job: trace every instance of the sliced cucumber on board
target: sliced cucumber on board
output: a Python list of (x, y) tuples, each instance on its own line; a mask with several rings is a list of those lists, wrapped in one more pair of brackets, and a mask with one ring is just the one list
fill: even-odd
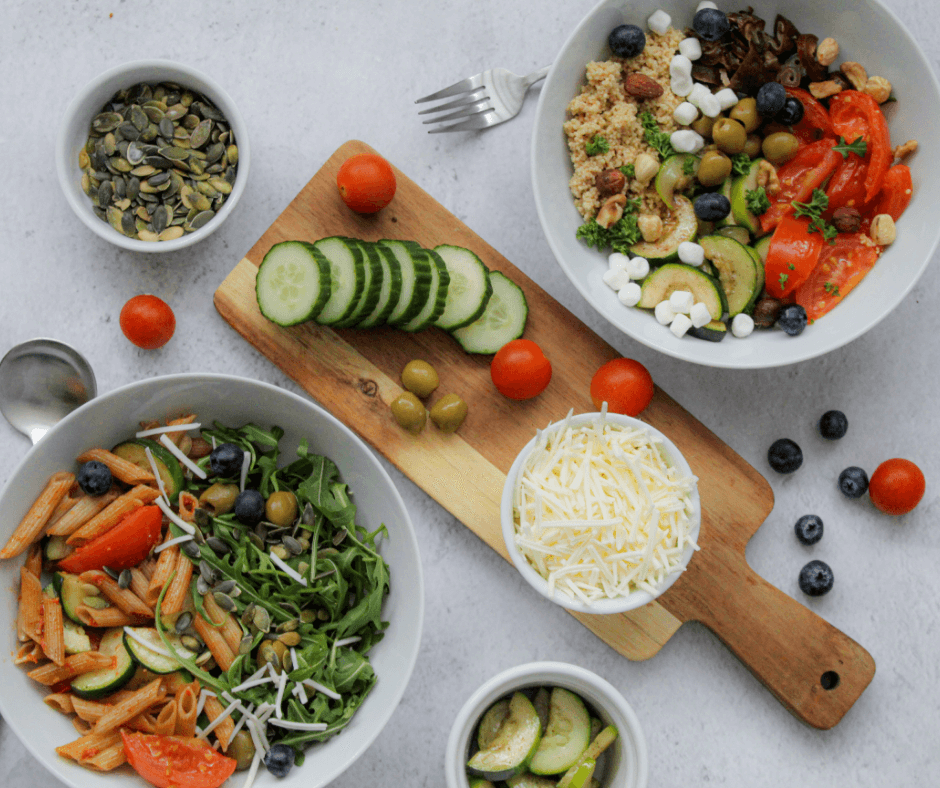
[(447, 267), (441, 257), (432, 250), (425, 249), (421, 251), (431, 259), (431, 279), (427, 299), (420, 311), (409, 321), (402, 323), (398, 327), (405, 331), (412, 332), (420, 331), (433, 325), (445, 308), (449, 281), (449, 275)]
[(663, 262), (672, 260), (677, 258), (679, 245), (683, 242), (695, 240), (698, 229), (698, 220), (695, 214), (693, 205), (686, 197), (674, 194), (673, 201), (676, 206), (672, 216), (665, 222), (665, 229), (662, 238), (655, 242), (641, 241), (631, 247), (631, 254), (645, 258), (652, 262)]
[(499, 271), (490, 271), (489, 276), (493, 289), (492, 294), (482, 315), (471, 324), (454, 330), (450, 333), (466, 352), (484, 354), (495, 353), (509, 341), (521, 337), (524, 331), (528, 314), (528, 306), (522, 289)]
[(505, 780), (523, 772), (538, 747), (542, 731), (538, 715), (529, 699), (521, 692), (515, 692), (510, 700), (509, 715), (500, 727), (497, 735), (487, 748), (480, 750), (471, 757), (467, 764), (467, 772), (474, 777), (481, 777), (492, 782)]
[(401, 275), (401, 287), (398, 300), (387, 318), (389, 324), (396, 326), (409, 322), (426, 304), (431, 285), (432, 269), (433, 265), (429, 257), (423, 254), (423, 250), (416, 242), (386, 239), (382, 239), (379, 243), (389, 249), (395, 256), (399, 264)]
[(79, 675), (71, 683), (71, 691), (80, 697), (93, 700), (104, 697), (122, 688), (134, 675), (136, 664), (123, 644), (123, 628), (118, 627), (106, 630), (98, 648), (99, 653), (113, 658), (111, 666)]
[(384, 272), (379, 255), (371, 243), (352, 238), (345, 238), (347, 245), (357, 247), (363, 256), (363, 287), (355, 306), (348, 316), (332, 325), (337, 328), (341, 328), (353, 326), (366, 317), (371, 314), (381, 294)]
[(397, 303), (401, 292), (402, 282), (401, 268), (398, 259), (391, 249), (379, 243), (371, 243), (370, 245), (378, 255), (382, 273), (379, 297), (371, 313), (355, 324), (357, 328), (368, 328), (384, 324)]
[(447, 331), (468, 325), (481, 316), (492, 293), (492, 285), (488, 275), (488, 270), (478, 256), (466, 248), (450, 245), (439, 245), (433, 249), (440, 256), (448, 270), (449, 282), (444, 310), (434, 324)]
[(562, 687), (554, 687), (551, 691), (549, 711), (549, 721), (536, 752), (529, 763), (529, 770), (536, 775), (558, 774), (567, 770), (576, 762), (591, 742), (591, 719), (582, 699), (572, 692)]
[(260, 311), (268, 319), (281, 326), (292, 326), (316, 317), (330, 296), (330, 264), (312, 244), (301, 241), (288, 241), (272, 245), (259, 267), (256, 282), (256, 296)]
[(669, 298), (674, 291), (690, 291), (693, 295), (695, 302), (704, 302), (713, 321), (720, 320), (726, 309), (725, 297), (719, 281), (695, 267), (679, 263), (668, 263), (657, 268), (644, 279), (641, 285), (641, 297), (637, 306), (653, 310), (658, 303)]
[(329, 299), (315, 318), (317, 323), (330, 326), (335, 325), (347, 318), (357, 306), (365, 284), (365, 266), (363, 253), (356, 244), (348, 244), (345, 238), (335, 236), (317, 240), (313, 245), (329, 261), (331, 286)]

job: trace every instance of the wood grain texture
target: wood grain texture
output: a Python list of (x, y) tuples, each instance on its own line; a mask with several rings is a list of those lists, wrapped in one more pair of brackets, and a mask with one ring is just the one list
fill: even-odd
[[(339, 198), (334, 180), (340, 164), (351, 155), (373, 149), (353, 140), (341, 146), (232, 271), (214, 294), (217, 311), (248, 341), (506, 559), (499, 521), (499, 503), (505, 475), (518, 452), (536, 431), (573, 408), (577, 413), (593, 410), (587, 386), (598, 366), (620, 355), (543, 290), (397, 169), (398, 188), (394, 201), (379, 214), (364, 217), (350, 212)], [(668, 435), (682, 451), (699, 480), (703, 517), (699, 551), (682, 577), (657, 601), (637, 611), (615, 616), (575, 615), (582, 623), (625, 657), (642, 660), (654, 656), (684, 621), (698, 620), (713, 630), (788, 709), (812, 726), (827, 729), (838, 722), (872, 679), (875, 663), (863, 648), (790, 597), (769, 585), (751, 570), (744, 557), (745, 546), (772, 509), (774, 496), (765, 478), (659, 388), (642, 418)], [(257, 267), (272, 244), (287, 240), (314, 240), (333, 234), (369, 239), (392, 238), (412, 239), (429, 248), (444, 242), (472, 248), (489, 268), (502, 271), (525, 290), (530, 309), (526, 336), (539, 344), (554, 366), (550, 387), (536, 399), (518, 403), (495, 395), (489, 375), (490, 356), (467, 356), (449, 336), (435, 328), (412, 335), (386, 327), (366, 331), (326, 329), (311, 323), (284, 330), (262, 318), (253, 291)], [(416, 437), (401, 430), (391, 418), (387, 406), (401, 391), (397, 376), (406, 363), (417, 357), (434, 364), (443, 383), (432, 399), (452, 391), (460, 394), (470, 405), (469, 417), (456, 435), (443, 435), (431, 426)]]

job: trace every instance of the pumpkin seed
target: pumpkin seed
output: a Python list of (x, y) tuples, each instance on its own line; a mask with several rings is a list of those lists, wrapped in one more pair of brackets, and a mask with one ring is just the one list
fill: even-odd
[(245, 655), (250, 654), (253, 644), (254, 639), (252, 635), (247, 635), (240, 640), (238, 650), (238, 655)]
[(182, 226), (170, 226), (158, 235), (160, 241), (174, 240), (183, 236), (184, 234), (184, 230)]
[(200, 122), (193, 131), (190, 137), (190, 146), (195, 149), (202, 147), (209, 139), (212, 128), (212, 120), (207, 119)]
[(279, 636), (278, 639), (288, 647), (294, 647), (300, 644), (301, 640), (301, 637), (299, 633), (295, 631), (289, 631)]
[(271, 619), (270, 615), (266, 609), (262, 607), (256, 607), (252, 615), (252, 623), (259, 631), (267, 633), (271, 628)]
[(252, 617), (257, 607), (255, 603), (252, 602), (247, 605), (240, 618), (241, 624), (246, 627), (250, 626), (252, 622)]
[[(193, 559), (199, 559), (201, 556), (201, 552), (199, 547), (194, 540), (181, 543), (181, 550), (189, 557)], [(159, 233), (157, 233), (158, 237)]]
[(281, 633), (290, 632), (295, 630), (299, 627), (300, 621), (299, 619), (291, 619), (287, 621), (282, 623), (277, 627), (276, 632)]
[(121, 229), (124, 234), (130, 237), (134, 236), (137, 233), (135, 219), (134, 215), (128, 212), (121, 206), (115, 206), (121, 208)]
[(215, 216), (215, 212), (211, 210), (202, 210), (188, 223), (193, 230), (197, 230), (204, 226)]
[(213, 584), (219, 580), (218, 572), (204, 559), (199, 562), (198, 568), (200, 576), (204, 578), (208, 583)]
[(175, 623), (175, 631), (179, 634), (183, 633), (191, 626), (193, 619), (193, 615), (188, 611), (183, 611), (178, 617)]
[(227, 594), (216, 591), (212, 594), (214, 599), (221, 609), (227, 612), (232, 612), (236, 610), (236, 605), (233, 599)]
[[(119, 575), (117, 571), (107, 566), (103, 566), (102, 569), (108, 576), (117, 581)], [(93, 586), (97, 591), (97, 587)]]
[(132, 581), (132, 574), (130, 568), (126, 568), (122, 570), (117, 579), (118, 585), (121, 589), (128, 589)]
[(201, 652), (196, 658), (195, 661), (196, 665), (208, 670), (209, 669), (208, 664), (213, 660), (211, 652), (208, 650)]
[(180, 639), (181, 644), (189, 650), (198, 652), (204, 645), (195, 637), (191, 635), (183, 635)]
[(218, 555), (225, 555), (231, 552), (231, 548), (221, 539), (215, 536), (207, 537), (207, 543), (212, 550)]
[(307, 609), (309, 610), (303, 610), (300, 614), (300, 618), (301, 622), (307, 624), (312, 623), (316, 620), (317, 616), (316, 611)]
[(340, 545), (347, 537), (347, 533), (346, 529), (340, 529), (334, 536), (332, 540), (333, 545), (336, 546)]
[(213, 592), (232, 595), (236, 588), (236, 581), (229, 579), (217, 583), (213, 588)]
[(211, 586), (201, 575), (197, 577), (196, 586), (196, 590), (201, 596), (205, 596), (211, 590)]
[(249, 540), (258, 550), (263, 551), (265, 550), (265, 543), (263, 539), (253, 532), (249, 532), (248, 537)]
[(160, 240), (158, 234), (152, 232), (145, 229), (138, 229), (138, 238), (143, 241), (150, 242), (157, 242)]
[(122, 234), (124, 234), (123, 221), (124, 212), (114, 206), (108, 206), (106, 209), (106, 215), (108, 223), (117, 231)]
[(120, 113), (114, 112), (104, 112), (95, 117), (92, 122), (92, 129), (99, 134), (103, 134), (114, 130), (124, 121), (123, 117)]

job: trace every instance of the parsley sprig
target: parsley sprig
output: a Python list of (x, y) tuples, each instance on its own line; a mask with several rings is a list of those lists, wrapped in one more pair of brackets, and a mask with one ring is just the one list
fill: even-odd
[(628, 254), (632, 246), (640, 241), (642, 236), (638, 226), (638, 215), (640, 204), (639, 198), (627, 201), (622, 218), (608, 228), (603, 227), (597, 223), (596, 219), (591, 219), (580, 226), (576, 232), (576, 237), (582, 240), (589, 246), (602, 250), (609, 247), (613, 251)]
[(606, 153), (609, 151), (609, 143), (605, 138), (599, 135), (595, 135), (591, 141), (587, 143), (585, 149), (588, 156), (593, 156)]
[(753, 190), (747, 190), (745, 196), (745, 201), (748, 211), (756, 216), (762, 215), (769, 209), (771, 205), (763, 186)]
[(732, 156), (732, 173), (736, 175), (747, 175), (751, 165), (751, 158), (744, 152)]
[(627, 178), (632, 180), (636, 178), (635, 171), (635, 165), (631, 163), (632, 164), (626, 164), (618, 168), (621, 173)]
[(661, 131), (652, 113), (648, 111), (644, 111), (639, 117), (640, 122), (644, 130), (644, 138), (646, 143), (657, 150), (662, 160), (674, 155), (676, 152), (671, 143), (669, 134), (665, 132)]
[(833, 150), (841, 154), (844, 160), (848, 158), (849, 153), (854, 153), (863, 158), (867, 152), (867, 144), (863, 137), (859, 136), (851, 143), (847, 143), (844, 137), (839, 136), (839, 143), (833, 147)]
[(805, 216), (811, 219), (808, 229), (810, 233), (819, 231), (827, 242), (832, 243), (838, 234), (838, 230), (822, 218), (822, 214), (828, 207), (828, 196), (820, 189), (814, 189), (812, 193), (812, 199), (806, 203), (795, 201), (791, 203), (795, 209), (794, 218)]

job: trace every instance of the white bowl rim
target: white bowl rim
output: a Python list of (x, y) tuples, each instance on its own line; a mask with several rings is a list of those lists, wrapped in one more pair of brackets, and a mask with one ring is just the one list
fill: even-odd
[[(540, 595), (566, 609), (587, 614), (610, 614), (621, 613), (636, 609), (652, 602), (672, 586), (682, 573), (677, 571), (670, 574), (655, 595), (637, 589), (621, 599), (607, 599), (596, 602), (589, 606), (561, 592), (550, 594), (545, 580), (528, 562), (519, 550), (514, 541), (515, 530), (512, 499), (517, 479), (522, 465), (534, 447), (538, 436), (534, 436), (520, 451), (507, 474), (502, 493), (500, 510), (503, 539), (512, 561), (523, 577)], [(684, 456), (675, 444), (661, 431), (641, 420), (621, 414), (608, 412), (604, 416), (609, 422), (642, 429), (662, 442), (674, 463), (686, 474), (696, 478), (690, 497), (692, 508), (690, 534), (697, 544), (701, 526), (701, 506), (696, 477)], [(571, 415), (569, 424), (576, 426), (598, 420), (603, 415), (597, 411)], [(689, 544), (684, 553), (683, 572), (687, 568), (695, 552)], [(563, 419), (545, 428), (555, 430), (563, 424)]]
[[(73, 411), (56, 424), (34, 445), (29, 449), (0, 489), (0, 501), (4, 498), (8, 489), (34, 454), (41, 451), (44, 444), (66, 428), (74, 421), (80, 420), (88, 410), (111, 398), (155, 385), (171, 386), (175, 383), (228, 382), (256, 386), (271, 395), (283, 396), (315, 412), (342, 432), (361, 449), (366, 460), (385, 481), (392, 492), (392, 500), (400, 507), (411, 547), (418, 559), (414, 578), (418, 591), (417, 595), (416, 636), (405, 655), (407, 661), (404, 673), (398, 671), (402, 679), (399, 690), (386, 708), (379, 709), (376, 715), (378, 722), (373, 732), (355, 752), (346, 752), (332, 769), (321, 771), (317, 776), (316, 784), (325, 786), (344, 772), (372, 746), (399, 705), (412, 676), (422, 640), (425, 612), (425, 588), (418, 541), (409, 512), (394, 482), (368, 446), (347, 426), (323, 407), (314, 402), (275, 385), (249, 378), (221, 373), (199, 372), (185, 372), (153, 377), (129, 383), (94, 398)], [(17, 738), (36, 760), (49, 774), (71, 786), (75, 786), (68, 775), (51, 769), (50, 764), (55, 757), (55, 752), (22, 735), (15, 721), (17, 709), (7, 708), (4, 693), (0, 692), (0, 714), (7, 722)]]
[[(637, 782), (630, 788), (647, 788), (649, 764), (646, 738), (638, 717), (630, 704), (612, 684), (597, 674), (581, 666), (559, 661), (536, 661), (511, 667), (490, 678), (471, 695), (460, 709), (451, 728), (445, 751), (445, 776), (448, 788), (461, 788), (460, 775), (466, 776), (463, 761), (467, 729), (471, 736), (473, 727), (488, 705), (516, 688), (537, 684), (564, 686), (566, 680), (579, 681), (590, 686), (621, 714), (627, 723), (630, 738), (635, 745), (637, 760), (636, 766)], [(618, 729), (618, 742), (623, 742), (625, 732)]]
[[(539, 136), (533, 132), (530, 147), (530, 175), (537, 215), (545, 238), (556, 260), (570, 282), (590, 306), (617, 330), (634, 340), (656, 351), (680, 360), (711, 367), (729, 369), (762, 369), (790, 365), (817, 358), (847, 345), (879, 324), (906, 298), (916, 285), (940, 247), (940, 232), (936, 233), (927, 254), (909, 282), (885, 306), (878, 314), (870, 315), (852, 330), (837, 336), (820, 335), (817, 343), (804, 345), (802, 351), (778, 360), (773, 353), (755, 354), (741, 358), (726, 355), (707, 359), (698, 357), (681, 344), (677, 347), (662, 344), (638, 332), (631, 331), (611, 320), (592, 300), (591, 295), (569, 267), (561, 250), (547, 229), (551, 224), (540, 192), (542, 172), (538, 166)], [(940, 82), (924, 52), (916, 40), (894, 11), (879, 0), (867, 0), (891, 18), (908, 42), (922, 74), (931, 84), (935, 95), (940, 95)], [(554, 81), (560, 57), (555, 56), (538, 99), (533, 127), (536, 131), (545, 121), (547, 87)], [(566, 51), (573, 41), (601, 8), (613, 5), (622, 0), (599, 0), (583, 17), (559, 49), (559, 53)]]
[[(63, 193), (72, 210), (85, 225), (101, 238), (127, 250), (148, 253), (174, 252), (190, 246), (214, 233), (235, 208), (246, 188), (250, 165), (250, 146), (246, 125), (234, 101), (221, 85), (202, 71), (180, 62), (167, 59), (143, 59), (121, 63), (106, 70), (87, 82), (73, 98), (62, 115), (56, 141), (55, 157), (57, 173)], [(239, 153), (237, 177), (231, 193), (216, 216), (199, 230), (169, 241), (148, 242), (123, 236), (88, 210), (88, 204), (82, 203), (77, 194), (68, 186), (80, 172), (71, 160), (68, 131), (72, 118), (82, 112), (93, 93), (110, 80), (136, 70), (159, 70), (167, 70), (166, 76), (150, 78), (147, 82), (156, 79), (184, 82), (187, 77), (204, 82), (208, 89), (200, 89), (221, 109), (235, 134)]]

